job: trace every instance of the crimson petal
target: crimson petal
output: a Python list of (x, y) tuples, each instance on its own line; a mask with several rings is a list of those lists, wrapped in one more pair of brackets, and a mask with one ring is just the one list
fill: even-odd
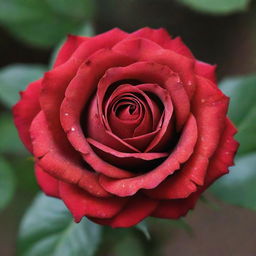
[(18, 130), (19, 135), (22, 141), (26, 147), (31, 153), (33, 152), (29, 130), (32, 122), (35, 116), (39, 113), (40, 109), (39, 99), (39, 95), (41, 88), (41, 79), (31, 83), (24, 92), (21, 93), (21, 98), (19, 102), (13, 107), (14, 122)]
[(37, 181), (40, 187), (44, 192), (46, 195), (55, 197), (59, 198), (59, 180), (50, 175), (46, 172), (37, 164), (35, 164), (35, 172)]
[(155, 200), (150, 199), (142, 195), (139, 194), (135, 197), (130, 199), (125, 206), (117, 215), (110, 219), (103, 219), (89, 218), (93, 221), (97, 223), (102, 225), (106, 225), (110, 226), (114, 228), (119, 228), (124, 227), (122, 228), (130, 227), (135, 225), (151, 214), (156, 208), (158, 204), (159, 203)]
[(196, 87), (195, 84), (194, 68), (195, 64), (195, 59), (188, 58), (173, 51), (164, 49), (155, 43), (146, 39), (138, 38), (134, 38), (136, 39), (123, 40), (115, 45), (113, 48), (113, 50), (121, 54), (128, 55), (133, 58), (137, 61), (149, 61), (168, 66), (172, 71), (178, 73), (181, 78), (182, 82), (184, 83), (184, 87), (190, 99), (191, 99), (194, 93)]
[(124, 206), (127, 201), (127, 198), (110, 197), (108, 198), (98, 198), (93, 196), (81, 189), (76, 186), (62, 182), (60, 182), (59, 189), (60, 195), (67, 207), (71, 212), (76, 222), (80, 222), (83, 217), (85, 216), (99, 218), (111, 218), (115, 216)]
[[(57, 145), (52, 137), (52, 134), (48, 127), (46, 119), (43, 112), (41, 111), (32, 122), (30, 132), (33, 145), (33, 151), (34, 155), (37, 159), (38, 163), (42, 169), (50, 175), (61, 181), (78, 185), (85, 190), (93, 195), (100, 197), (106, 197), (110, 196), (99, 184), (98, 179), (98, 175), (90, 171), (83, 165), (81, 160), (78, 154), (74, 151), (70, 145), (65, 145), (66, 141), (62, 139), (59, 140)], [(59, 143), (64, 143), (60, 146)]]

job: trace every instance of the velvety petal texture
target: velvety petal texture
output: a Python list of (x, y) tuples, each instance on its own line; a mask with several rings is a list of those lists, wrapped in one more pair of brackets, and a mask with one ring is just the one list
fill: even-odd
[(57, 54), (53, 69), (45, 73), (41, 79), (30, 84), (25, 91), (21, 93), (21, 99), (13, 108), (14, 121), (22, 141), (35, 159), (35, 174), (39, 185), (46, 195), (62, 199), (78, 223), (84, 216), (99, 224), (115, 227), (129, 227), (135, 225), (148, 216), (176, 219), (184, 215), (194, 207), (202, 192), (218, 178), (228, 172), (228, 167), (232, 165), (239, 144), (233, 138), (236, 132), (235, 127), (227, 117), (229, 99), (221, 92), (216, 83), (215, 66), (196, 60), (192, 53), (179, 37), (173, 39), (165, 29), (144, 28), (129, 34), (117, 28), (91, 38), (87, 37), (69, 35)]

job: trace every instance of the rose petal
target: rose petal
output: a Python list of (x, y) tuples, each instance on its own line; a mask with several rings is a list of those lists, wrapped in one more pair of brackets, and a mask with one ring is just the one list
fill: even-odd
[(163, 158), (168, 156), (168, 153), (125, 153), (117, 151), (98, 142), (90, 138), (86, 139), (92, 146), (94, 150), (101, 158), (110, 163), (116, 166), (135, 172), (144, 172), (146, 168), (147, 169), (150, 168), (152, 169), (156, 163), (157, 163)]
[(192, 53), (189, 48), (185, 45), (180, 37), (176, 37), (176, 38), (169, 41), (166, 41), (165, 43), (161, 45), (163, 48), (171, 50), (177, 53), (187, 57), (190, 58), (195, 59)]
[(85, 216), (99, 218), (111, 218), (115, 216), (124, 206), (127, 201), (127, 198), (110, 197), (108, 198), (98, 198), (91, 195), (76, 186), (62, 182), (60, 182), (59, 189), (61, 197), (66, 205), (73, 215), (76, 222), (80, 222), (83, 217)]
[(189, 197), (185, 199), (167, 200), (160, 201), (159, 205), (158, 206), (155, 211), (151, 214), (151, 216), (161, 218), (176, 219), (186, 215), (189, 210), (193, 209), (201, 193), (197, 192), (195, 193), (194, 193)]
[(211, 65), (204, 62), (198, 61), (196, 61), (195, 66), (195, 73), (200, 76), (201, 76), (210, 80), (214, 83), (216, 83), (216, 65)]
[(156, 134), (158, 134), (160, 130), (160, 128), (159, 128), (153, 132), (149, 133), (143, 135), (130, 138), (125, 138), (124, 141), (128, 143), (130, 145), (140, 150), (140, 152), (145, 152), (146, 148), (148, 147), (150, 142), (156, 137)]
[(46, 172), (37, 164), (35, 164), (35, 173), (37, 181), (40, 187), (44, 192), (46, 195), (59, 198), (59, 180), (58, 180), (50, 175)]
[(135, 225), (147, 217), (154, 211), (158, 204), (158, 202), (154, 200), (152, 200), (142, 195), (139, 194), (129, 200), (125, 206), (117, 215), (110, 219), (99, 219), (91, 218), (91, 220), (99, 224), (111, 226), (113, 228), (130, 227)]
[[(33, 145), (33, 149), (34, 155), (38, 160), (37, 161), (41, 168), (50, 175), (62, 181), (78, 185), (85, 190), (93, 195), (101, 197), (106, 197), (110, 196), (99, 184), (98, 179), (98, 175), (94, 173), (89, 170), (83, 165), (82, 160), (78, 154), (74, 151), (70, 145), (66, 145), (66, 140), (59, 140), (57, 144), (53, 139), (51, 131), (49, 131), (45, 117), (43, 112), (41, 111), (32, 122), (30, 131)], [(61, 145), (58, 143), (62, 143)]]
[(72, 55), (77, 48), (85, 41), (90, 40), (90, 38), (81, 36), (69, 35), (68, 36), (65, 42), (62, 46), (58, 53), (54, 64), (53, 67), (54, 68), (66, 62)]
[(150, 189), (154, 188), (160, 184), (165, 178), (173, 173), (180, 168), (180, 164), (186, 161), (190, 157), (193, 152), (194, 147), (197, 139), (197, 127), (195, 119), (192, 114), (186, 124), (176, 147), (166, 160), (159, 166), (150, 172), (136, 177), (118, 180), (112, 179), (108, 177), (101, 175), (99, 181), (102, 186), (109, 192), (118, 196), (129, 196), (133, 195), (140, 189)]
[(34, 118), (38, 113), (40, 111), (39, 96), (40, 91), (41, 87), (41, 79), (34, 82), (30, 83), (26, 90), (25, 91), (21, 93), (21, 99), (12, 109), (14, 117), (14, 122), (17, 128), (20, 137), (23, 143), (30, 152), (32, 153), (32, 146), (30, 137), (29, 130), (31, 123)]
[(171, 95), (172, 103), (174, 107), (175, 112), (174, 110), (176, 129), (178, 131), (180, 131), (187, 120), (189, 116), (190, 112), (190, 102), (187, 94), (182, 83), (179, 80), (177, 76), (171, 76), (165, 84), (166, 88), (170, 94)]
[(227, 173), (228, 173), (228, 167), (229, 167), (234, 164), (233, 160), (236, 152), (238, 148), (239, 144), (235, 139), (234, 141), (234, 135), (235, 135), (237, 131), (236, 129), (229, 119), (227, 118), (225, 123), (226, 123), (225, 129), (223, 133), (218, 147), (216, 151), (212, 157), (211, 157), (205, 181), (205, 187), (209, 186), (211, 183), (221, 176)]
[(137, 87), (144, 91), (147, 91), (156, 94), (162, 102), (164, 106), (164, 119), (162, 122), (161, 128), (159, 132), (152, 141), (149, 145), (145, 151), (146, 152), (154, 151), (158, 151), (158, 150), (163, 147), (156, 147), (159, 145), (166, 144), (166, 142), (170, 143), (172, 133), (171, 130), (172, 125), (171, 123), (171, 119), (173, 111), (173, 108), (171, 99), (169, 94), (168, 91), (160, 87), (161, 86), (146, 84), (141, 84), (137, 86)]
[(162, 28), (156, 29), (152, 29), (148, 27), (147, 27), (140, 29), (128, 35), (125, 39), (125, 40), (129, 39), (138, 38), (144, 38), (152, 41), (162, 46), (171, 41), (172, 40), (170, 35), (166, 29)]

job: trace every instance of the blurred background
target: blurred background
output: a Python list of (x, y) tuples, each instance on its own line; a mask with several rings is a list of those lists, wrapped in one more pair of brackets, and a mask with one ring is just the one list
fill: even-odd
[[(140, 226), (141, 233), (137, 230), (126, 233), (122, 230), (117, 230), (118, 240), (105, 239), (97, 253), (87, 255), (112, 256), (140, 255), (179, 256), (228, 256), (256, 256), (256, 250), (256, 133), (256, 1), (250, 0), (54, 0), (0, 0), (0, 167), (0, 256), (11, 256), (17, 254), (17, 244), (20, 222), (26, 210), (39, 190), (33, 174), (33, 160), (20, 142), (13, 124), (11, 113), (11, 107), (19, 98), (18, 92), (25, 89), (28, 83), (38, 78), (51, 67), (52, 60), (67, 34), (75, 34), (91, 36), (116, 27), (131, 32), (145, 26), (154, 28), (165, 27), (173, 37), (180, 36), (198, 60), (218, 65), (217, 71), (219, 84), (227, 94), (232, 96), (230, 117), (241, 130), (237, 138), (242, 144), (238, 155), (237, 166), (233, 168), (235, 175), (225, 179), (214, 186), (202, 199), (195, 208), (184, 220), (159, 222), (149, 221), (149, 229), (152, 234), (151, 240), (147, 240), (142, 233), (148, 234), (145, 226)], [(44, 254), (34, 251), (20, 255), (58, 255), (53, 253)], [(102, 237), (107, 234), (112, 230), (104, 230)], [(62, 254), (78, 256), (85, 254)], [(235, 172), (239, 168), (239, 174)]]

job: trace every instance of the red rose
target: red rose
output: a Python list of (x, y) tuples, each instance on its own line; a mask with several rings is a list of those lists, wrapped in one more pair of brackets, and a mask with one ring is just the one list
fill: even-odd
[(163, 218), (177, 218), (186, 214), (195, 204), (201, 193), (217, 178), (228, 172), (228, 167), (233, 164), (233, 160), (238, 144), (233, 138), (236, 130), (227, 117), (228, 99), (217, 87), (215, 77), (215, 67), (196, 60), (190, 51), (179, 38), (172, 39), (164, 29), (155, 29), (145, 28), (130, 34), (115, 29), (91, 38), (75, 36), (69, 36), (58, 55), (53, 69), (45, 74), (43, 78), (30, 84), (21, 95), (21, 99), (13, 109), (15, 122), (22, 140), (35, 158), (36, 177), (41, 188), (48, 195), (62, 199), (78, 223), (84, 215), (97, 223), (114, 227), (130, 227), (148, 216)]

